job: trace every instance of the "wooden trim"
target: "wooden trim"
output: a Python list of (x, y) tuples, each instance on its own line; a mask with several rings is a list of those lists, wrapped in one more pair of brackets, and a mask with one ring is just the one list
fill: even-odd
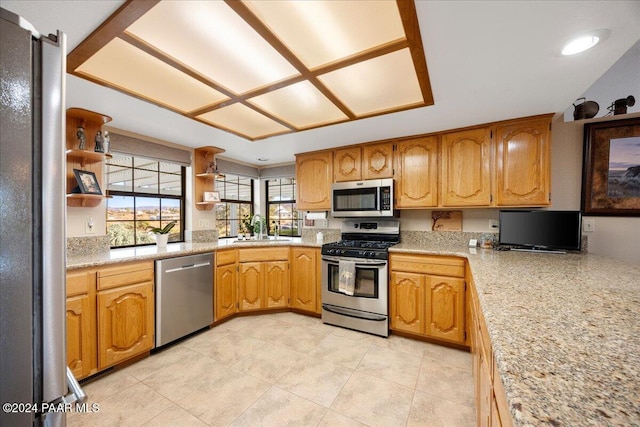
[(76, 47), (72, 52), (67, 55), (67, 70), (73, 74), (77, 68), (141, 17), (156, 5), (161, 0), (148, 0), (142, 1), (128, 0), (105, 21)]
[(425, 53), (423, 45), (414, 1), (401, 0), (397, 0), (397, 4), (410, 50), (425, 105), (434, 105), (434, 100), (431, 88)]

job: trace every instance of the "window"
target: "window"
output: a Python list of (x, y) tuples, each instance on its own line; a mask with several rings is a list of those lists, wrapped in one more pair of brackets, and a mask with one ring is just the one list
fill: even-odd
[(173, 220), (176, 224), (169, 236), (169, 242), (184, 241), (185, 167), (167, 162), (160, 162), (151, 159), (123, 154), (114, 154), (106, 163), (106, 180), (110, 198), (107, 198), (107, 232), (110, 238), (111, 247), (125, 247), (151, 244), (155, 242), (154, 237), (147, 231), (147, 227), (163, 227)]
[(216, 177), (215, 189), (220, 192), (221, 203), (216, 204), (215, 208), (216, 216), (216, 226), (219, 233), (219, 237), (237, 237), (243, 219), (248, 219), (253, 213), (253, 179), (227, 174), (228, 175)]
[(274, 234), (276, 225), (280, 231), (280, 235), (295, 236), (300, 236), (302, 227), (302, 216), (296, 208), (296, 202), (295, 198), (296, 190), (296, 185), (295, 178), (282, 178), (280, 179), (266, 180), (267, 219), (269, 234)]

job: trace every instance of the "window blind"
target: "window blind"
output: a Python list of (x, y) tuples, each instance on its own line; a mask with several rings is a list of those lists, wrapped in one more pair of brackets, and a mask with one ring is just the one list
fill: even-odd
[(167, 146), (137, 138), (120, 134), (110, 131), (109, 133), (110, 137), (111, 151), (136, 156), (147, 158), (163, 162), (169, 162), (188, 167), (191, 166), (191, 151)]

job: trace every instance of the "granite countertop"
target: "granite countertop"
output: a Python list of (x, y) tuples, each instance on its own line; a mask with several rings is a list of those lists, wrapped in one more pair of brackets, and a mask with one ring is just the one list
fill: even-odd
[(476, 249), (474, 254), (467, 248), (400, 244), (390, 250), (428, 254), (464, 256), (468, 259), (491, 340), (493, 350), (515, 426), (640, 425), (640, 266), (590, 254), (550, 254)]
[[(419, 242), (398, 244), (389, 251), (464, 257), (468, 259), (491, 341), (492, 348), (514, 422), (516, 426), (640, 425), (640, 280), (640, 266), (589, 254), (550, 254), (487, 250), (441, 244)], [(221, 248), (285, 245), (321, 247), (314, 239), (295, 238), (289, 241), (234, 243), (229, 239), (211, 243), (175, 243), (162, 250), (154, 246), (111, 250), (108, 254), (68, 258), (68, 269), (79, 268), (145, 259), (156, 259), (215, 251)]]
[(270, 240), (237, 242), (233, 239), (220, 239), (216, 242), (200, 243), (169, 243), (166, 248), (160, 248), (155, 245), (117, 249), (113, 249), (107, 252), (82, 256), (67, 257), (67, 270), (98, 266), (131, 261), (151, 260), (183, 256), (211, 252), (219, 249), (232, 247), (237, 248), (281, 246), (308, 246), (321, 248), (321, 244), (316, 242), (315, 237), (313, 239), (293, 238), (286, 240)]

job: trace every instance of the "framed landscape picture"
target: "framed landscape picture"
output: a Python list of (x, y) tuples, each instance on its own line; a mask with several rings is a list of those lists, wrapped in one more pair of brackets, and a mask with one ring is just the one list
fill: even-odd
[(584, 128), (584, 144), (582, 198), (582, 210), (585, 215), (604, 215), (635, 216), (640, 215), (640, 118), (618, 120), (586, 124)]

